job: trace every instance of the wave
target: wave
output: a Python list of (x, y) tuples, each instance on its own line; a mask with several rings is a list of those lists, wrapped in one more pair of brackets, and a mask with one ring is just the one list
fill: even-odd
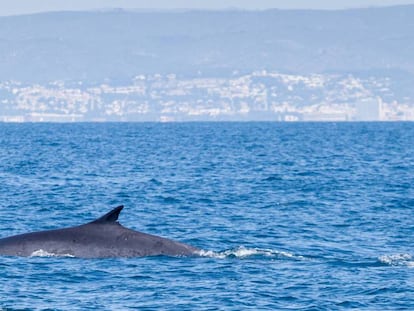
[[(240, 246), (239, 247), (222, 251), (200, 250), (197, 254), (198, 256), (203, 257), (219, 259), (230, 259), (234, 258), (239, 259), (266, 259), (289, 260), (298, 261), (309, 260), (313, 261), (316, 259), (307, 256), (297, 255), (291, 252), (271, 249), (251, 248)], [(357, 266), (376, 266), (380, 265), (391, 266), (396, 266), (414, 268), (414, 259), (412, 255), (408, 254), (393, 254), (389, 255), (383, 255), (378, 257), (376, 261), (364, 262), (358, 261), (352, 262), (340, 260), (324, 259), (320, 258), (322, 262), (326, 261), (336, 265)], [(33, 252), (29, 257), (59, 257), (74, 258), (75, 256), (71, 254), (59, 254), (46, 251), (42, 249), (40, 249)]]
[[(202, 250), (196, 253), (199, 257), (207, 257), (220, 259), (231, 258), (261, 258), (286, 259), (301, 260), (305, 258), (303, 256), (299, 256), (289, 252), (268, 249), (252, 248), (247, 248), (243, 246), (238, 247), (238, 248), (221, 251), (218, 252)], [(42, 249), (38, 249), (40, 250), (33, 251), (30, 257), (68, 257), (73, 258), (77, 256), (70, 254), (59, 254), (46, 251)]]
[(74, 256), (70, 254), (61, 254), (51, 253), (41, 249), (35, 251), (29, 256), (32, 257), (70, 257), (72, 258), (76, 256)]
[(383, 264), (391, 266), (404, 266), (414, 268), (414, 258), (409, 254), (394, 254), (390, 255), (385, 255), (378, 257), (378, 261)]
[(213, 251), (208, 251), (202, 250), (198, 252), (198, 255), (202, 257), (206, 257), (222, 259), (231, 258), (238, 258), (242, 259), (249, 258), (264, 258), (281, 259), (302, 260), (306, 258), (286, 251), (282, 251), (269, 249), (251, 248), (247, 248), (243, 246), (239, 246), (239, 247), (232, 249), (217, 252)]

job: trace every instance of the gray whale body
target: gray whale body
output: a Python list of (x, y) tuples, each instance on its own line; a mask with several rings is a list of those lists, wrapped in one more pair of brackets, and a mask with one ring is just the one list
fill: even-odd
[(42, 253), (58, 256), (70, 256), (82, 258), (136, 257), (165, 255), (163, 256), (195, 256), (200, 251), (197, 248), (168, 239), (136, 231), (123, 227), (117, 220), (123, 206), (118, 206), (108, 213), (101, 217), (89, 223), (78, 226), (67, 228), (35, 232), (17, 235), (0, 239), (0, 255), (11, 256), (31, 256)]

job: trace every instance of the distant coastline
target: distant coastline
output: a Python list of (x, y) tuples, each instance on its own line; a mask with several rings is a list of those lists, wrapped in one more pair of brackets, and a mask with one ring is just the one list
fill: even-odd
[(83, 12), (56, 12), (19, 16), (0, 17), (0, 122), (118, 122), (253, 121), (414, 121), (414, 45), (412, 41), (412, 21), (414, 17), (414, 5), (400, 6), (332, 11), (316, 10), (273, 10), (255, 11), (237, 10), (203, 11), (197, 10), (157, 11), (111, 10)]
[(135, 77), (127, 85), (112, 85), (108, 83), (90, 86), (80, 83), (67, 84), (61, 80), (45, 85), (10, 82), (0, 83), (0, 92), (4, 95), (0, 100), (0, 121), (5, 122), (109, 122), (147, 121), (160, 122), (199, 121), (352, 121), (414, 121), (414, 106), (411, 98), (402, 98), (389, 79), (378, 77), (361, 78), (350, 75), (298, 75), (261, 71), (242, 75), (234, 75), (228, 78), (181, 78), (172, 74), (164, 76), (160, 75), (146, 76), (142, 75)]

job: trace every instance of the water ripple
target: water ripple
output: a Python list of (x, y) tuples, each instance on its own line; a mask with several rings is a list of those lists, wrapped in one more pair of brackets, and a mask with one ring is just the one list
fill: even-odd
[(0, 257), (0, 309), (20, 310), (151, 309), (188, 310), (340, 310), (344, 309), (373, 310), (414, 309), (413, 260), (412, 253), (414, 185), (414, 123), (227, 123), (127, 124), (0, 124), (0, 236), (79, 225), (92, 220), (119, 204), (126, 205), (119, 221), (127, 227), (181, 241), (205, 250), (200, 257), (192, 258), (172, 258), (164, 257), (86, 260), (78, 258), (58, 257), (40, 252), (29, 258)]

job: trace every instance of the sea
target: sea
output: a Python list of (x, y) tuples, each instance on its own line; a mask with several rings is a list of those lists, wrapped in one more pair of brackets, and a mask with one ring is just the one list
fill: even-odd
[(349, 310), (414, 310), (414, 122), (364, 123), (207, 123), (190, 123), (88, 123), (66, 124), (40, 123), (16, 124), (0, 123), (0, 237), (35, 231), (74, 226), (91, 221), (121, 204), (125, 206), (119, 218), (120, 223), (132, 229), (165, 237), (201, 248), (203, 252), (197, 257), (162, 257), (83, 259), (38, 252), (29, 257), (0, 257), (0, 310)]

